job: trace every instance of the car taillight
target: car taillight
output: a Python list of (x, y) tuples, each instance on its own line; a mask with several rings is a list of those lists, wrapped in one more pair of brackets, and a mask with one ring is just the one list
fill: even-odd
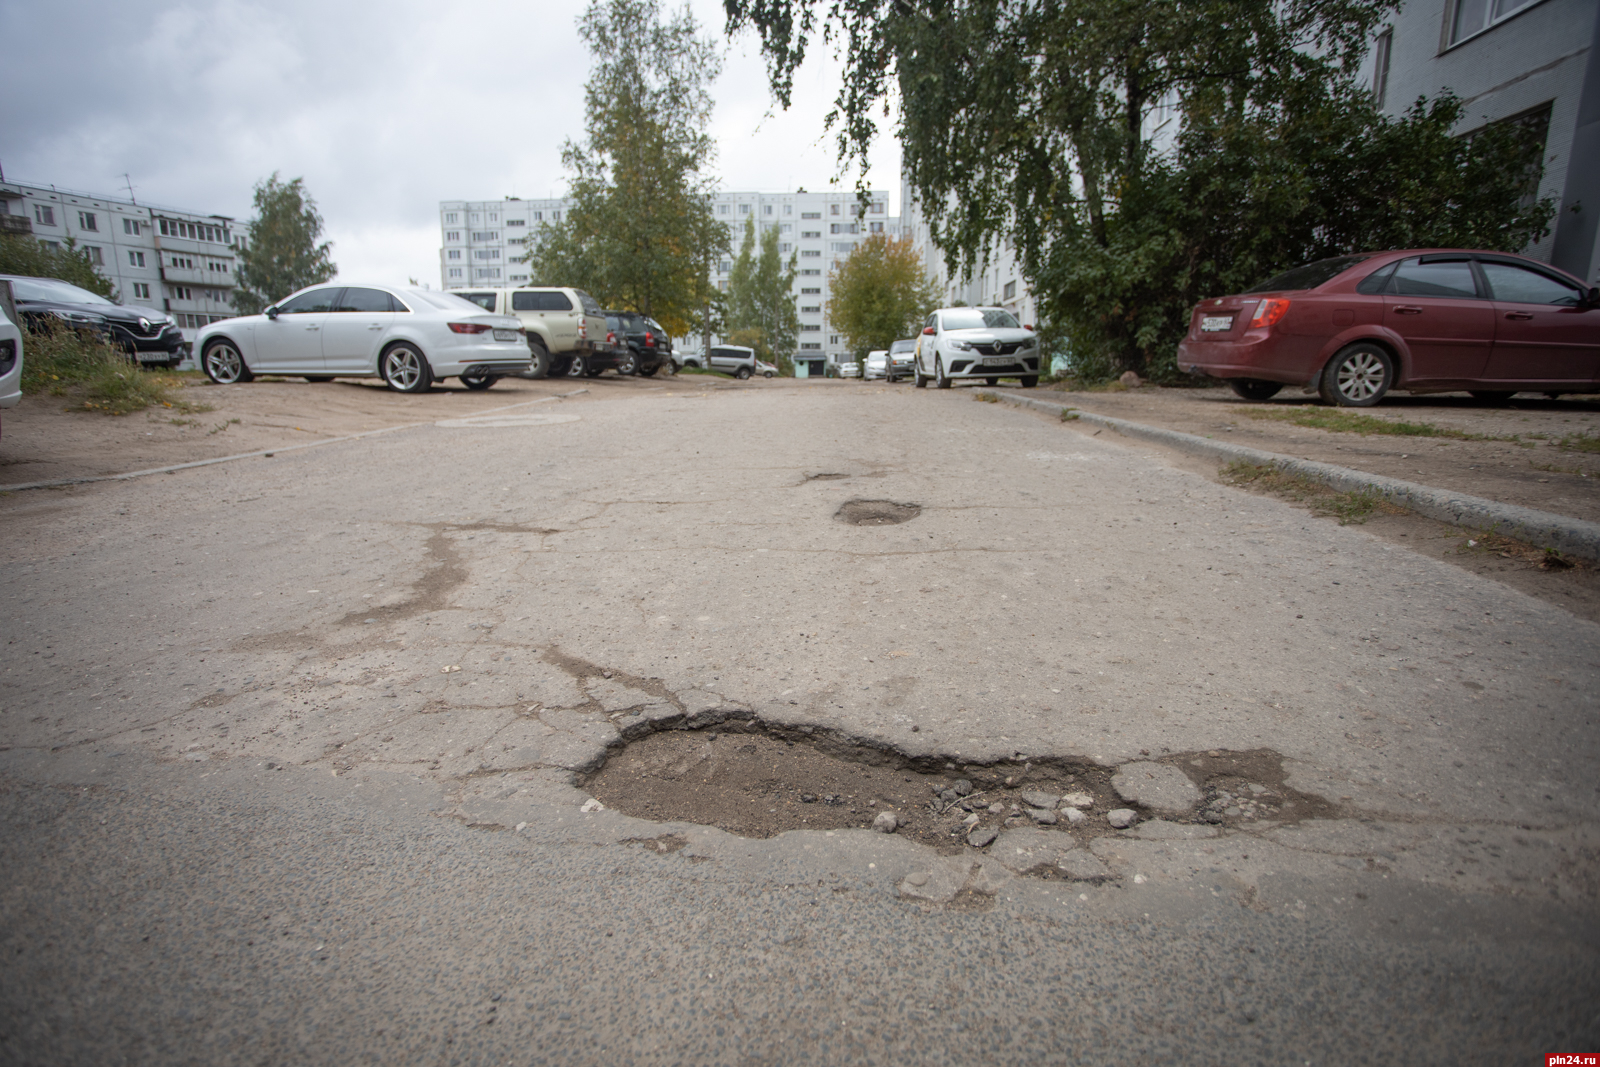
[(583, 339), (587, 339), (588, 335), (587, 330), (587, 321), (581, 317), (579, 321), (578, 336)]
[(645, 343), (647, 347), (656, 347), (656, 340), (655, 335), (647, 330)]
[(1290, 305), (1290, 300), (1278, 298), (1266, 298), (1259, 301), (1248, 328), (1258, 328), (1269, 327), (1281, 320), (1286, 313)]
[(479, 323), (461, 323), (453, 322), (448, 324), (450, 330), (459, 334), (476, 334), (490, 331), (492, 327), (488, 325)]

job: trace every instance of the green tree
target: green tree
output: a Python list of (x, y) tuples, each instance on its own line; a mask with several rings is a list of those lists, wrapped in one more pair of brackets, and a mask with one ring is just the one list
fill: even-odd
[(887, 349), (892, 341), (914, 335), (939, 299), (910, 240), (875, 233), (857, 247), (831, 273), (829, 319), (858, 359), (874, 349)]
[(276, 172), (254, 189), (255, 218), (248, 224), (246, 247), (240, 251), (232, 306), (241, 314), (252, 314), (304, 287), (329, 280), (336, 274), (337, 268), (330, 258), (331, 243), (316, 243), (323, 230), (323, 220), (300, 177), (283, 183)]
[(699, 36), (699, 26), (687, 8), (663, 22), (658, 0), (594, 0), (578, 24), (595, 64), (586, 87), (586, 142), (565, 144), (562, 161), (572, 173), (570, 195), (574, 201), (560, 222), (546, 227), (539, 247), (527, 256), (540, 283), (581, 286), (607, 306), (620, 306), (653, 317), (673, 334), (682, 335), (702, 326), (712, 303), (711, 264), (729, 249), (729, 228), (713, 219), (710, 205), (716, 181), (706, 172), (716, 147), (707, 130), (713, 105), (708, 87), (722, 68), (714, 42)]
[(757, 237), (754, 219), (747, 216), (741, 248), (730, 273), (725, 305), (725, 321), (730, 341), (755, 348), (761, 357), (775, 363), (783, 374), (792, 373), (792, 359), (797, 347), (798, 320), (793, 289), (797, 258), (792, 252), (786, 265), (779, 252), (779, 230), (775, 223), (765, 226)]
[[(1074, 354), (1108, 373), (1129, 368), (1159, 377), (1173, 372), (1174, 348), (1198, 299), (1238, 290), (1297, 263), (1349, 251), (1412, 245), (1462, 245), (1516, 250), (1545, 233), (1551, 207), (1527, 199), (1527, 146), (1516, 127), (1491, 128), (1470, 139), (1451, 136), (1463, 113), (1453, 97), (1419, 103), (1398, 120), (1385, 119), (1355, 76), (1373, 31), (1399, 0), (1063, 0), (1035, 6), (976, 0), (726, 0), (730, 30), (752, 24), (761, 35), (774, 93), (787, 105), (795, 70), (818, 33), (837, 41), (847, 67), (834, 114), (842, 161), (862, 166), (877, 128), (876, 108), (896, 96), (904, 172), (953, 271), (980, 269), (999, 238), (1013, 239), (1046, 321), (1071, 335)], [(1156, 139), (1158, 108), (1179, 134)]]
[(96, 269), (87, 249), (79, 248), (73, 238), (67, 238), (61, 247), (52, 247), (30, 236), (6, 234), (0, 236), (0, 274), (53, 278), (68, 282), (112, 300), (119, 299), (111, 282)]

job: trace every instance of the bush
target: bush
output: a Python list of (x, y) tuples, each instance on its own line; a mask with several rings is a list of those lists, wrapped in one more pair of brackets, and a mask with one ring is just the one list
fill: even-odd
[(177, 375), (146, 371), (116, 347), (90, 332), (59, 328), (25, 334), (22, 385), (23, 393), (69, 397), (76, 401), (69, 409), (121, 415), (158, 405), (187, 412), (210, 410), (209, 406), (190, 403), (174, 396), (172, 390), (183, 387), (183, 379)]
[(112, 283), (94, 268), (87, 250), (77, 248), (74, 240), (69, 237), (64, 248), (53, 248), (30, 236), (0, 234), (0, 274), (53, 278), (68, 282), (112, 300), (117, 299)]

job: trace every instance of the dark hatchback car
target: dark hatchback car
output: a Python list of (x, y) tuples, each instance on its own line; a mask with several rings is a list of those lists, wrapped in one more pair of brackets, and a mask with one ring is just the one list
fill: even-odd
[(93, 330), (141, 362), (175, 368), (186, 355), (181, 331), (167, 314), (147, 308), (119, 305), (79, 287), (57, 279), (16, 276), (0, 276), (11, 282), (18, 313), (30, 330), (39, 330), (59, 326)]
[(1189, 332), (1177, 350), (1179, 369), (1225, 379), (1241, 398), (1260, 400), (1273, 396), (1286, 384), (1315, 388), (1329, 404), (1371, 407), (1393, 388), (1418, 393), (1466, 390), (1479, 399), (1497, 401), (1526, 390), (1551, 396), (1600, 391), (1600, 291), (1549, 265), (1516, 255), (1468, 250), (1415, 249), (1337, 257), (1295, 268), (1243, 294), (1206, 300), (1194, 309)]
[(623, 361), (619, 368), (619, 373), (652, 376), (665, 365), (670, 363), (671, 348), (664, 331), (649, 318), (634, 312), (608, 310), (604, 312), (608, 327), (608, 340), (613, 340), (623, 352)]

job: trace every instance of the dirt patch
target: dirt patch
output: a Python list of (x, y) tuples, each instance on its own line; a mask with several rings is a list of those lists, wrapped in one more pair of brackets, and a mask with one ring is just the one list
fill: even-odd
[[(1053, 827), (1082, 843), (1117, 832), (1105, 820), (1107, 810), (1137, 806), (1123, 801), (1110, 786), (1116, 769), (1069, 759), (987, 765), (946, 764), (939, 759), (912, 759), (858, 746), (855, 760), (838, 753), (853, 746), (786, 728), (767, 730), (759, 723), (740, 723), (707, 730), (665, 730), (628, 745), (581, 785), (609, 808), (637, 818), (714, 826), (743, 837), (767, 838), (793, 830), (866, 829), (881, 812), (892, 811), (901, 823), (896, 833), (951, 855), (965, 850), (968, 831), (975, 826), (1000, 830), (1041, 825), (1031, 816), (1041, 793), (1058, 798), (1084, 792), (1094, 801), (1084, 822), (1071, 827), (1062, 808)], [(1257, 819), (1282, 823), (1338, 815), (1339, 809), (1325, 799), (1286, 788), (1280, 756), (1264, 751), (1189, 753), (1162, 759), (1186, 772), (1207, 797), (1203, 806), (1186, 816), (1163, 816), (1169, 820), (1246, 827)]]
[(857, 526), (880, 526), (904, 523), (918, 517), (922, 510), (920, 505), (883, 500), (869, 500), (858, 499), (848, 501), (839, 508), (833, 517), (838, 521)]

